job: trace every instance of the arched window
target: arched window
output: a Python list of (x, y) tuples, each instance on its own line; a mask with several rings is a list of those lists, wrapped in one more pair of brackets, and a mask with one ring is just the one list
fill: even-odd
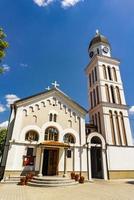
[(110, 102), (110, 99), (109, 88), (107, 84), (105, 84), (105, 89), (107, 102)]
[(95, 136), (91, 139), (91, 143), (94, 144), (101, 144), (102, 143), (100, 138), (96, 136)]
[(118, 144), (121, 145), (122, 145), (121, 136), (119, 122), (118, 115), (116, 111), (115, 112), (115, 116), (116, 126), (118, 139)]
[(94, 119), (94, 115), (92, 115), (92, 119), (94, 126), (95, 124)]
[(120, 91), (118, 86), (116, 86), (116, 92), (119, 105), (120, 103), (121, 105), (121, 100)]
[(97, 81), (97, 71), (96, 66), (94, 70), (95, 77), (95, 81)]
[(97, 100), (97, 104), (99, 104), (99, 90), (97, 85), (96, 90), (96, 94)]
[(93, 89), (93, 94), (94, 102), (94, 106), (96, 106), (96, 98), (95, 89)]
[(112, 68), (113, 72), (114, 81), (118, 82), (117, 81), (117, 77), (116, 70), (114, 67)]
[(27, 132), (25, 136), (25, 140), (30, 141), (38, 141), (39, 137), (37, 132), (33, 130), (31, 130)]
[(54, 114), (54, 122), (58, 121), (57, 120), (57, 116), (58, 115)]
[(95, 81), (94, 78), (94, 71), (92, 71), (92, 81), (93, 85)]
[(109, 66), (107, 67), (108, 71), (109, 80), (112, 80), (111, 68)]
[(126, 131), (124, 121), (123, 115), (121, 111), (120, 113), (121, 125), (123, 136), (124, 145), (128, 146), (127, 145)]
[(100, 112), (98, 112), (98, 120), (99, 128), (99, 132), (102, 133), (101, 126), (101, 121)]
[(91, 88), (91, 74), (89, 74), (89, 85)]
[(29, 111), (30, 113), (34, 112), (34, 110), (32, 106), (29, 107)]
[(35, 110), (39, 111), (38, 110), (40, 109), (38, 104), (35, 105)]
[(116, 103), (115, 98), (114, 88), (111, 84), (110, 88), (111, 90), (112, 102), (112, 103)]
[(45, 138), (43, 139), (47, 140), (58, 141), (58, 134), (59, 136), (58, 130), (54, 127), (48, 127), (45, 131)]
[(23, 110), (24, 116), (27, 116), (27, 110), (25, 109)]
[(65, 143), (73, 143), (74, 144), (75, 143), (75, 139), (73, 135), (69, 133), (67, 133), (66, 135), (65, 133), (64, 139), (63, 139)]
[(93, 101), (92, 92), (90, 92), (90, 100), (91, 108), (93, 108)]
[(109, 113), (110, 121), (111, 130), (112, 140), (112, 144), (115, 145), (116, 144), (115, 133), (114, 123), (113, 118), (112, 111), (110, 109)]
[(98, 131), (98, 123), (97, 114), (95, 114), (95, 123), (97, 131)]
[(53, 114), (51, 112), (49, 115), (49, 121), (52, 121), (53, 117)]
[(107, 79), (106, 66), (104, 65), (102, 65), (103, 69), (103, 73), (104, 79)]
[(36, 124), (37, 122), (37, 116), (35, 115), (33, 115), (33, 119), (35, 120), (33, 120)]

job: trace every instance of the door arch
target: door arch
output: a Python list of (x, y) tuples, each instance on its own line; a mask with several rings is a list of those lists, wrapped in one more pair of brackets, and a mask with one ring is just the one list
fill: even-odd
[(107, 180), (107, 175), (106, 158), (106, 148), (105, 141), (102, 135), (96, 132), (89, 134), (87, 141), (88, 143), (89, 153), (88, 157), (89, 163), (89, 170), (88, 168), (90, 175), (90, 179), (95, 178), (103, 179)]
[(92, 178), (98, 178), (102, 179), (104, 177), (103, 174), (103, 165), (102, 156), (102, 152), (101, 143), (102, 143), (99, 137), (95, 136), (93, 138), (92, 136), (91, 143), (91, 168)]

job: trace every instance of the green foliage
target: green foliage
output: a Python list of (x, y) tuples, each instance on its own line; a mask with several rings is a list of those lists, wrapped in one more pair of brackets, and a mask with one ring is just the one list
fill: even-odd
[(0, 157), (1, 157), (4, 149), (5, 141), (7, 133), (7, 129), (1, 129), (0, 132)]
[[(2, 28), (0, 28), (0, 62), (3, 60), (1, 59), (5, 57), (5, 53), (6, 47), (7, 49), (9, 45), (8, 42), (5, 41), (6, 34), (4, 32)], [(4, 73), (4, 68), (2, 67), (0, 67), (0, 74)]]

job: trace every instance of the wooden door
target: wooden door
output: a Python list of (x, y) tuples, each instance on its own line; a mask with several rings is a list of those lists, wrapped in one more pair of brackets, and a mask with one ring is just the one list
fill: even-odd
[(59, 151), (57, 150), (49, 150), (48, 165), (48, 175), (57, 175), (58, 173), (58, 157), (59, 153), (58, 155)]

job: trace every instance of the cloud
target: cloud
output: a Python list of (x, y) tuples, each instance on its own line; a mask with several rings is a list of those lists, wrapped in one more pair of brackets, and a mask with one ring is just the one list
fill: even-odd
[(0, 104), (0, 113), (5, 111), (6, 109), (4, 105)]
[(6, 65), (8, 64), (3, 64), (2, 67), (4, 71), (4, 73), (7, 72), (11, 71), (10, 70), (10, 66)]
[(48, 6), (50, 4), (55, 0), (33, 0), (35, 4), (36, 3), (38, 6), (43, 7)]
[(7, 94), (5, 97), (7, 102), (6, 106), (9, 108), (11, 104), (12, 104), (16, 101), (20, 99), (19, 97), (14, 94)]
[[(68, 8), (74, 6), (78, 3), (80, 2), (84, 2), (84, 0), (60, 0), (61, 6), (63, 8)], [(36, 3), (39, 7), (43, 7), (47, 6), (52, 3), (55, 2), (60, 1), (58, 0), (33, 0), (35, 4)]]
[(24, 63), (20, 63), (20, 66), (26, 68), (28, 67), (28, 64)]
[(0, 128), (7, 128), (8, 126), (8, 121), (3, 121), (5, 122), (0, 123)]
[(134, 114), (134, 106), (131, 106), (129, 110), (129, 114)]
[(62, 0), (61, 3), (62, 7), (65, 8), (71, 7), (76, 5), (77, 3), (85, 1), (83, 0)]

